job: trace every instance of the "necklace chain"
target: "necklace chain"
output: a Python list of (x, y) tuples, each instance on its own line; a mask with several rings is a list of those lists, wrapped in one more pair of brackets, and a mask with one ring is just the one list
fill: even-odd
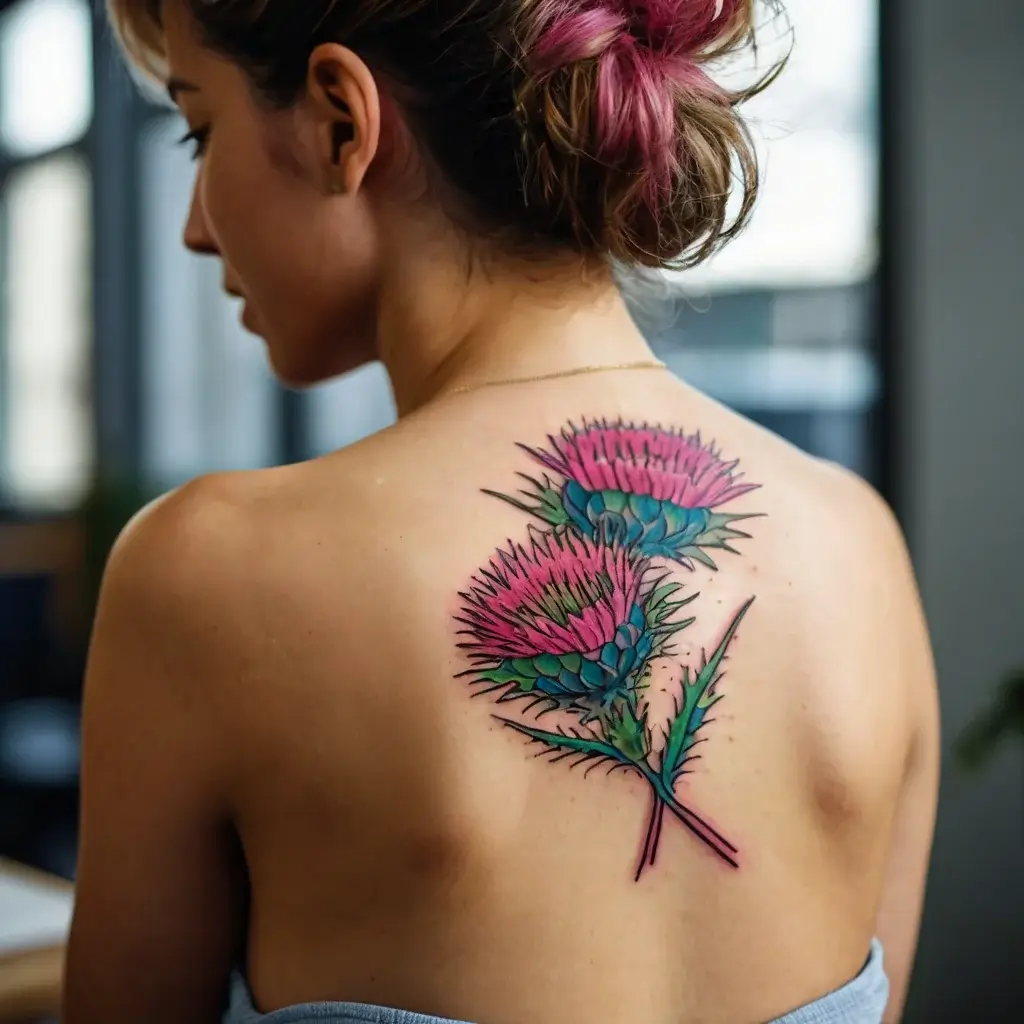
[(447, 394), (455, 394), (469, 392), (486, 388), (507, 385), (530, 383), (600, 372), (635, 370), (664, 370), (668, 368), (662, 360), (642, 360), (617, 364), (589, 365), (529, 376), (488, 380), (473, 384), (461, 385), (450, 390)]

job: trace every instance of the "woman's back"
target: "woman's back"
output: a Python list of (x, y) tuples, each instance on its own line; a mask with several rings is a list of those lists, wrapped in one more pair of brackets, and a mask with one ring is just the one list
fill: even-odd
[[(662, 374), (647, 372), (496, 388), (452, 397), (349, 450), (301, 467), (203, 482), (156, 515), (213, 520), (219, 541), (200, 543), (227, 655), (208, 701), (230, 759), (230, 801), (252, 883), (247, 970), (257, 1005), (264, 1011), (298, 1002), (341, 998), (489, 1022), (767, 1020), (838, 987), (858, 973), (875, 930), (894, 819), (921, 712), (928, 656), (897, 536), (882, 508), (863, 485), (811, 459)], [(697, 621), (669, 634), (637, 701), (651, 732), (646, 760), (657, 774), (676, 712), (686, 703), (682, 675), (696, 687), (703, 662), (722, 647), (717, 696), (672, 792), (708, 826), (704, 841), (670, 812), (662, 817), (656, 857), (635, 880), (655, 802), (649, 779), (597, 748), (558, 746), (558, 733), (606, 743), (607, 722), (548, 704), (533, 708), (467, 673), (488, 596), (501, 616), (501, 573), (486, 569), (498, 549), (531, 544), (548, 524), (485, 490), (512, 496), (548, 472), (520, 444), (543, 449), (567, 425), (571, 409), (577, 424), (604, 419), (699, 433), (731, 462), (740, 495), (718, 511), (754, 517), (734, 522), (733, 551), (707, 548), (718, 568), (651, 558), (655, 578), (683, 585), (671, 600), (693, 599), (664, 622)], [(727, 628), (753, 598), (730, 643)], [(516, 725), (548, 733), (539, 742)]]
[[(221, 1017), (231, 972), (242, 967), (259, 1010), (332, 999), (387, 1006), (491, 1024), (669, 1024), (766, 1020), (811, 1001), (858, 975), (876, 935), (884, 942), (898, 1016), (913, 954), (935, 803), (938, 731), (928, 646), (903, 546), (889, 513), (862, 483), (819, 464), (672, 379), (656, 362), (617, 292), (614, 268), (683, 268), (703, 261), (744, 226), (758, 189), (756, 151), (736, 108), (774, 76), (731, 91), (708, 74), (720, 58), (746, 50), (778, 0), (445, 0), (303, 0), (109, 0), (123, 43), (183, 112), (199, 162), (184, 244), (222, 263), (225, 290), (244, 299), (243, 322), (265, 342), (271, 367), (287, 385), (309, 385), (379, 358), (388, 370), (400, 422), (346, 451), (303, 465), (198, 480), (155, 504), (124, 532), (107, 567), (85, 683), (81, 852), (68, 966), (65, 1024), (211, 1024)], [(855, 1024), (876, 1024), (881, 961), (875, 956), (865, 983), (874, 993)]]

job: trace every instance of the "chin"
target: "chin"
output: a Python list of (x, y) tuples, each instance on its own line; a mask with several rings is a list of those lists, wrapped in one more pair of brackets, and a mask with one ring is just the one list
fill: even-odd
[(356, 352), (342, 343), (326, 351), (322, 348), (304, 350), (291, 343), (277, 343), (264, 335), (271, 369), (277, 380), (284, 386), (294, 389), (305, 389), (338, 377), (372, 361), (375, 357), (372, 351)]

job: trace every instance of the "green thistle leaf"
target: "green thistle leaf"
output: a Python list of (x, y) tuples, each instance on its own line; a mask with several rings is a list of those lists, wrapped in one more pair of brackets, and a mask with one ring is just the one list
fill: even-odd
[(605, 737), (609, 743), (623, 754), (631, 762), (646, 761), (651, 749), (651, 738), (647, 723), (647, 710), (638, 716), (626, 701), (616, 701), (609, 709), (603, 721)]
[(731, 523), (751, 518), (758, 518), (761, 514), (745, 514), (711, 513), (708, 517), (706, 528), (694, 542), (683, 550), (682, 554), (701, 562), (713, 570), (717, 568), (713, 560), (701, 549), (710, 547), (738, 553), (729, 543), (733, 540), (750, 538), (749, 534), (731, 527)]
[(551, 486), (551, 482), (546, 479), (542, 482), (525, 474), (518, 474), (530, 483), (532, 490), (520, 492), (526, 500), (485, 488), (481, 491), (490, 496), (495, 497), (556, 527), (563, 526), (570, 522), (570, 517), (565, 508), (560, 491)]
[[(716, 562), (700, 547), (693, 545), (680, 548), (680, 557), (692, 559), (715, 571), (718, 569)], [(708, 546), (722, 546), (703, 541), (703, 537), (699, 539), (701, 543), (708, 543)]]
[(498, 684), (515, 685), (524, 690), (532, 690), (536, 681), (536, 677), (525, 677), (521, 674), (510, 670), (503, 665), (493, 669), (481, 671), (477, 674), (479, 680), (492, 682)]
[[(648, 626), (656, 626), (668, 619), (674, 612), (696, 600), (700, 596), (698, 591), (676, 602), (669, 599), (685, 588), (683, 584), (676, 582), (672, 582), (655, 588), (644, 602), (645, 615)], [(693, 623), (691, 618), (686, 625)]]
[(611, 760), (630, 767), (636, 767), (623, 753), (610, 744), (599, 739), (570, 734), (541, 730), (501, 716), (494, 716), (504, 725), (528, 737), (533, 741), (547, 746), (553, 752), (567, 755), (577, 753), (585, 760)]
[(691, 617), (687, 619), (661, 623), (650, 629), (650, 633), (665, 635), (670, 635), (688, 627), (696, 621), (696, 617)]
[[(655, 588), (651, 593), (645, 604), (648, 615), (665, 605), (670, 597), (684, 588), (683, 584), (677, 582), (673, 582)], [(697, 596), (696, 594), (688, 600), (692, 600)]]
[(683, 704), (670, 724), (668, 731), (668, 737), (662, 758), (661, 776), (665, 785), (671, 789), (687, 759), (687, 753), (696, 741), (696, 734), (703, 725), (707, 710), (723, 696), (712, 691), (719, 677), (721, 664), (742, 620), (754, 601), (752, 597), (738, 611), (710, 659), (703, 657), (701, 670), (692, 679), (689, 667), (684, 667), (682, 678)]

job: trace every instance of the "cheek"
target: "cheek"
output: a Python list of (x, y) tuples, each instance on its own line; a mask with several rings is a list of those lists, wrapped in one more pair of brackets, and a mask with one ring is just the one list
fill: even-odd
[(309, 186), (315, 186), (314, 175), (315, 160), (312, 149), (296, 125), (296, 117), (291, 114), (278, 114), (266, 118), (260, 123), (258, 143), (268, 164), (285, 179), (295, 182), (301, 182)]
[(260, 251), (254, 246), (266, 229), (268, 220), (274, 219), (282, 197), (282, 180), (266, 150), (252, 132), (239, 131), (229, 132), (226, 125), (211, 144), (202, 168), (200, 185), (203, 208), (209, 229), (216, 240), (222, 256), (232, 267), (241, 271)]
[[(305, 159), (301, 143), (285, 126), (264, 124), (250, 134), (223, 132), (210, 146), (201, 175), (202, 200), (209, 230), (215, 238), (222, 257), (246, 295), (252, 324), (269, 344), (277, 370), (288, 379), (305, 382), (340, 372), (372, 356), (373, 313), (379, 257), (372, 208), (363, 197), (339, 200), (324, 193)], [(341, 357), (345, 366), (331, 362)]]
[(269, 140), (254, 126), (237, 127), (232, 132), (227, 124), (210, 145), (200, 176), (201, 201), (208, 228), (224, 261), (260, 320), (280, 319), (282, 309), (302, 296), (304, 274), (308, 273), (308, 238), (303, 226), (315, 221), (312, 209), (318, 196), (301, 172), (303, 167), (282, 139)]

